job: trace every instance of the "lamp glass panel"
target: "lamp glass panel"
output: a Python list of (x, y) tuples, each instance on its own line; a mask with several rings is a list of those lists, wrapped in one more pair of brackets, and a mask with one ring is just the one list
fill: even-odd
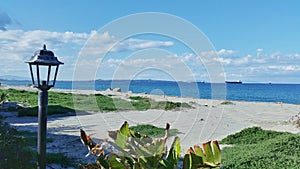
[(49, 66), (43, 65), (39, 65), (40, 82), (41, 85), (42, 83), (42, 81), (46, 81), (46, 83), (49, 79), (49, 81), (48, 85), (53, 85), (54, 75), (55, 77), (55, 71), (57, 66), (51, 66), (50, 75), (48, 79), (48, 74)]

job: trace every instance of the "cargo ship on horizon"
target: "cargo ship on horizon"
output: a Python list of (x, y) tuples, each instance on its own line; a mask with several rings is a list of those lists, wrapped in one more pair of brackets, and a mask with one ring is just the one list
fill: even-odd
[(225, 83), (232, 84), (242, 84), (242, 81), (240, 80), (236, 80), (238, 81), (225, 81)]

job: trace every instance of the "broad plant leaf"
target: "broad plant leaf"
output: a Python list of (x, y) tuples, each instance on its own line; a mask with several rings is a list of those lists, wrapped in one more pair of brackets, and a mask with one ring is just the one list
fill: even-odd
[(186, 154), (184, 155), (183, 164), (183, 169), (191, 169), (192, 165), (191, 159), (191, 155), (190, 154)]
[(219, 145), (217, 141), (213, 141), (212, 146), (213, 146), (214, 154), (214, 163), (217, 164), (221, 164), (221, 151)]
[(173, 167), (173, 168), (177, 166), (178, 160), (180, 155), (181, 149), (180, 143), (180, 139), (179, 137), (175, 137), (174, 142), (173, 140), (172, 146), (167, 157), (168, 167)]
[(121, 160), (117, 155), (113, 155), (109, 160), (109, 164), (110, 168), (115, 169), (124, 169), (125, 167), (123, 163), (122, 164)]
[[(187, 151), (183, 161), (184, 163), (183, 165), (187, 167), (189, 166), (192, 168), (219, 168), (221, 163), (221, 152), (217, 141), (213, 141), (212, 145), (210, 141), (208, 142), (203, 144), (203, 150), (197, 145), (194, 146), (194, 150), (193, 148), (191, 148)], [(186, 156), (189, 155), (189, 158)], [(185, 164), (188, 163), (190, 164)]]
[(129, 126), (126, 120), (123, 125), (121, 127), (118, 133), (117, 132), (116, 142), (115, 140), (116, 145), (123, 149), (125, 149), (127, 145), (127, 140), (130, 132), (129, 131)]
[(213, 153), (212, 150), (211, 145), (211, 141), (208, 142), (203, 144), (203, 147), (206, 158), (206, 162), (213, 163), (214, 161)]

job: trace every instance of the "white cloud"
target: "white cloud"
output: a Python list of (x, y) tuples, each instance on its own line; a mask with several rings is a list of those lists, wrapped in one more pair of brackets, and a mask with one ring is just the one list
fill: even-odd
[(168, 47), (173, 45), (173, 42), (169, 41), (154, 41), (150, 40), (134, 39), (131, 38), (129, 39), (119, 43), (113, 50), (114, 51), (124, 51), (129, 50), (133, 51), (148, 48), (153, 48)]
[(103, 55), (108, 53), (111, 52), (116, 52), (135, 51), (150, 48), (155, 48), (168, 47), (173, 45), (173, 41), (166, 41), (150, 40), (138, 39), (130, 38), (119, 42), (117, 38), (112, 35), (109, 34), (109, 32), (99, 33), (95, 31), (91, 32), (91, 37), (85, 45), (81, 54), (84, 57), (98, 57), (99, 55)]
[(233, 62), (234, 65), (241, 65), (248, 64), (251, 58), (251, 55), (249, 55), (239, 58), (234, 59)]
[(263, 59), (254, 58), (252, 59), (253, 63), (260, 63), (258, 64), (266, 63), (266, 61), (267, 60)]
[(220, 50), (217, 52), (219, 56), (220, 55), (231, 55), (237, 52), (233, 50), (220, 49), (222, 50)]
[(218, 58), (214, 58), (214, 61), (220, 62), (221, 63), (227, 65), (231, 63), (231, 59), (225, 59), (220, 57)]
[[(213, 72), (208, 72), (207, 61), (208, 57), (212, 57), (214, 62), (215, 61), (223, 64), (215, 66), (223, 66), (226, 73), (226, 78), (233, 80), (241, 80), (247, 82), (266, 82), (270, 81), (274, 82), (279, 81), (284, 81), (285, 78), (294, 79), (291, 77), (295, 77), (299, 76), (300, 70), (300, 66), (297, 65), (300, 61), (299, 54), (284, 54), (279, 52), (268, 54), (258, 57), (255, 54), (258, 51), (253, 51), (255, 56), (248, 54), (241, 57), (237, 52), (227, 52), (230, 53), (234, 53), (234, 55), (220, 55), (216, 57), (216, 52), (209, 51), (207, 52), (204, 51), (198, 55), (191, 53), (185, 53), (181, 55), (176, 54), (170, 55), (172, 56), (166, 54), (164, 57), (146, 57), (148, 58), (139, 57), (127, 59), (111, 58), (103, 62), (102, 72), (107, 71), (109, 67), (115, 68), (108, 77), (118, 74), (119, 79), (120, 78), (128, 77), (129, 78), (141, 70), (153, 67), (158, 68), (162, 71), (172, 72), (172, 73), (176, 72), (177, 76), (185, 80), (190, 80), (193, 78), (200, 80), (210, 81), (211, 76)], [(117, 73), (114, 72), (115, 69), (118, 69)], [(223, 52), (217, 52), (225, 54), (224, 49)], [(142, 77), (147, 77), (145, 73)], [(157, 73), (157, 78), (161, 77)], [(153, 75), (148, 77), (153, 79)], [(183, 71), (182, 67), (187, 68)], [(225, 50), (227, 51), (233, 51), (233, 50)]]
[[(74, 66), (86, 64), (85, 66), (89, 66), (93, 65), (95, 68), (95, 64), (100, 63), (102, 58), (96, 57), (104, 52), (109, 51), (115, 53), (125, 51), (133, 51), (148, 48), (153, 48), (168, 47), (173, 45), (173, 42), (169, 41), (161, 41), (137, 39), (128, 39), (121, 42), (117, 42), (115, 37), (106, 32), (100, 35), (97, 31), (92, 31), (88, 33), (60, 32), (53, 32), (42, 30), (25, 31), (21, 30), (8, 30), (4, 31), (0, 30), (0, 60), (1, 58), (0, 74), (7, 75), (16, 75), (17, 72), (19, 76), (27, 76), (28, 69), (26, 64), (24, 62), (30, 58), (34, 53), (37, 50), (41, 49), (43, 44), (46, 44), (48, 49), (52, 50), (59, 59), (65, 62), (65, 66), (62, 66), (62, 71), (69, 71), (68, 75), (69, 76), (63, 78), (70, 78), (73, 72)], [(87, 58), (81, 58), (80, 63), (76, 65), (76, 58), (80, 50), (85, 44), (85, 46), (81, 52), (81, 54), (87, 55)], [(20, 71), (10, 71), (18, 69)], [(87, 44), (85, 43), (89, 40)]]
[(139, 78), (150, 79), (163, 79), (168, 77), (173, 79), (180, 80), (184, 80), (191, 81), (195, 77), (193, 72), (190, 68), (184, 61), (183, 57), (177, 56), (160, 53), (152, 52), (158, 54), (150, 57), (145, 57), (144, 54), (148, 54), (147, 50), (145, 53), (142, 52), (125, 59), (119, 59), (111, 58), (103, 61), (99, 67), (99, 76), (104, 79), (110, 77), (116, 79), (133, 79), (138, 76)]
[(277, 65), (270, 65), (272, 66), (268, 66), (268, 69), (272, 70), (283, 71), (300, 71), (300, 67), (296, 65), (287, 65), (283, 66)]
[(31, 31), (15, 30), (9, 30), (5, 31), (0, 31), (0, 57), (1, 63), (0, 70), (0, 74), (5, 75), (14, 75), (28, 77), (28, 67), (24, 62), (29, 59), (33, 55), (35, 51), (41, 49), (44, 43), (49, 49), (54, 51), (56, 55), (58, 54), (60, 59), (64, 61), (64, 57), (60, 55), (64, 52), (74, 54), (68, 49), (63, 49), (67, 44), (71, 46), (77, 45), (81, 45), (85, 42), (89, 35), (85, 33), (62, 32), (62, 33), (57, 32), (53, 32), (38, 30)]
[(263, 51), (263, 49), (259, 48), (256, 50), (257, 56), (257, 57), (261, 57), (260, 56)]
[[(176, 45), (171, 41), (150, 40), (131, 38), (118, 42), (117, 38), (107, 32), (100, 34), (94, 30), (89, 33), (61, 32), (52, 32), (41, 30), (28, 31), (18, 30), (0, 31), (0, 75), (13, 75), (29, 77), (28, 66), (24, 63), (37, 50), (41, 49), (43, 44), (46, 43), (48, 49), (53, 50), (58, 57), (66, 64), (61, 68), (62, 79), (68, 79), (72, 78), (74, 67), (80, 65), (92, 72), (94, 68), (104, 70), (107, 74), (106, 78), (110, 78), (116, 68), (124, 74), (151, 67), (177, 74), (175, 78), (185, 80), (195, 78), (202, 80), (209, 81), (201, 78), (209, 78), (209, 73), (206, 72), (212, 62), (217, 62), (222, 64), (226, 72), (227, 78), (238, 78), (247, 81), (247, 79), (264, 79), (263, 77), (283, 79), (286, 77), (299, 77), (300, 71), (300, 53), (285, 54), (281, 52), (267, 53), (260, 48), (247, 55), (241, 55), (237, 51), (229, 49), (221, 49), (218, 51), (204, 51), (198, 54), (188, 53), (182, 54), (167, 52), (163, 56), (157, 57), (153, 57), (147, 54), (147, 57), (127, 58), (123, 55), (127, 50), (131, 53), (145, 49), (165, 48)], [(80, 50), (85, 45), (81, 52), (85, 57), (76, 64), (77, 55)], [(110, 57), (104, 59), (97, 57), (101, 54), (105, 54), (107, 52), (111, 52)], [(87, 44), (84, 43), (89, 40)]]

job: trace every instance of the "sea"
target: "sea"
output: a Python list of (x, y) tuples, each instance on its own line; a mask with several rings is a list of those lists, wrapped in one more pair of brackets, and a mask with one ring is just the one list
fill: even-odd
[[(120, 88), (122, 92), (126, 92), (130, 91), (134, 93), (141, 93), (163, 95), (183, 97), (188, 97), (206, 99), (215, 99), (222, 100), (243, 101), (268, 102), (280, 102), (294, 104), (300, 104), (300, 84), (273, 84), (251, 83), (234, 84), (224, 83), (215, 83), (193, 82), (176, 82), (172, 81), (150, 80), (98, 80), (94, 81), (57, 81), (54, 88), (63, 89), (97, 90), (105, 90), (109, 89)], [(28, 86), (32, 82), (27, 80), (0, 80), (1, 85), (22, 86)]]

